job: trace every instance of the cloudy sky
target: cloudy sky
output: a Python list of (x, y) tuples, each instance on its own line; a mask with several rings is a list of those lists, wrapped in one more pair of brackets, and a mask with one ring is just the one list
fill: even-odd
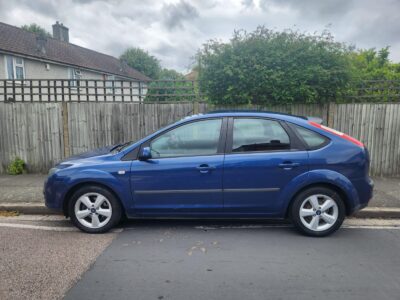
[(161, 60), (163, 66), (185, 72), (190, 65), (191, 59), (198, 48), (209, 39), (229, 40), (234, 29), (254, 30), (259, 24), (278, 30), (293, 28), (311, 33), (320, 32), (326, 28), (332, 32), (337, 40), (355, 45), (359, 48), (365, 48), (391, 46), (391, 60), (400, 61), (400, 0), (280, 0), (163, 0), (46, 0), (0, 0), (0, 21), (18, 26), (31, 23), (36, 23), (51, 31), (51, 26), (57, 19), (70, 28), (70, 42), (118, 57), (128, 46), (142, 47)]

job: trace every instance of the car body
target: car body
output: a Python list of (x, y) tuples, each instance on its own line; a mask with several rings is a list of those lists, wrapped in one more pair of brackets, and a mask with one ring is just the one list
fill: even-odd
[[(156, 132), (136, 142), (104, 148), (66, 159), (51, 170), (44, 189), (46, 206), (63, 212), (67, 217), (74, 213), (73, 207), (69, 203), (76, 192), (83, 188), (96, 186), (111, 193), (121, 211), (127, 218), (158, 217), (177, 218), (181, 217), (212, 218), (286, 218), (291, 216), (291, 208), (296, 197), (312, 188), (325, 188), (329, 192), (320, 191), (315, 195), (331, 194), (330, 199), (337, 197), (341, 203), (334, 214), (350, 215), (366, 206), (372, 197), (373, 183), (369, 176), (369, 153), (362, 143), (348, 136), (302, 117), (268, 112), (217, 112), (188, 117)], [(332, 231), (317, 230), (318, 235), (326, 235)], [(86, 230), (78, 223), (78, 227), (89, 232), (101, 232), (104, 230)], [(311, 208), (310, 202), (303, 207), (304, 211)]]

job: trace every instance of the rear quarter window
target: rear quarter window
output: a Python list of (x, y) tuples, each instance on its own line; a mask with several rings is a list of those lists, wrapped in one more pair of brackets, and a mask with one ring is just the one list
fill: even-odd
[(324, 146), (329, 142), (328, 138), (318, 133), (300, 126), (293, 124), (291, 124), (291, 126), (295, 131), (298, 136), (303, 140), (307, 147), (309, 149), (313, 150), (318, 149)]

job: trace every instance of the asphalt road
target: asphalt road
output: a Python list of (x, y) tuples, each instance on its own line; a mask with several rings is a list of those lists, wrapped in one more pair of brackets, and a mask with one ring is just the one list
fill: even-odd
[(400, 299), (400, 258), (399, 254), (400, 238), (400, 220), (354, 219), (345, 220), (344, 228), (331, 237), (320, 239), (301, 236), (289, 224), (256, 221), (130, 221), (112, 233), (101, 235), (89, 235), (80, 232), (61, 216), (35, 216), (23, 215), (16, 217), (0, 217), (0, 299), (62, 299), (66, 293), (66, 299), (260, 299)]
[(253, 222), (143, 221), (127, 223), (124, 230), (98, 258), (93, 266), (67, 294), (66, 299), (230, 299), (400, 299), (400, 230), (377, 227), (344, 228), (329, 238), (310, 238), (299, 235), (294, 229), (282, 224), (275, 227), (263, 222)]

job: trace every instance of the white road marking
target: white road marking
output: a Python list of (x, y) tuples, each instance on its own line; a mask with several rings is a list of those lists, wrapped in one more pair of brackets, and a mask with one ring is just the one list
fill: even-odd
[(35, 229), (51, 231), (78, 231), (78, 229), (74, 227), (54, 227), (50, 226), (34, 225), (27, 224), (11, 223), (0, 223), (0, 227), (18, 228), (25, 229)]
[[(56, 215), (19, 215), (21, 216), (9, 217), (0, 217), (0, 227), (45, 230), (49, 231), (70, 232), (78, 231), (80, 230), (72, 226), (51, 226), (52, 222), (53, 224), (68, 221), (64, 216)], [(352, 229), (375, 229), (380, 230), (385, 229), (396, 230), (400, 229), (400, 219), (371, 219), (350, 218), (345, 220), (345, 221), (341, 228)], [(242, 225), (220, 225), (198, 226), (194, 226), (195, 229), (204, 230), (231, 229), (251, 229), (274, 228), (286, 228), (294, 226), (290, 224), (244, 224)], [(124, 230), (130, 230), (135, 229), (135, 225), (128, 225), (123, 228), (116, 228), (110, 232), (121, 232)], [(19, 221), (39, 222), (46, 221), (50, 225), (38, 225), (22, 223), (16, 223)], [(12, 220), (14, 222), (8, 222)]]
[[(4, 223), (0, 222), (0, 227), (16, 228), (23, 229), (32, 229), (49, 231), (70, 232), (76, 232), (80, 231), (78, 228), (74, 227), (68, 227), (54, 226), (34, 225), (29, 224), (9, 223)], [(123, 231), (123, 228), (117, 228), (109, 231), (111, 233), (119, 233)]]

